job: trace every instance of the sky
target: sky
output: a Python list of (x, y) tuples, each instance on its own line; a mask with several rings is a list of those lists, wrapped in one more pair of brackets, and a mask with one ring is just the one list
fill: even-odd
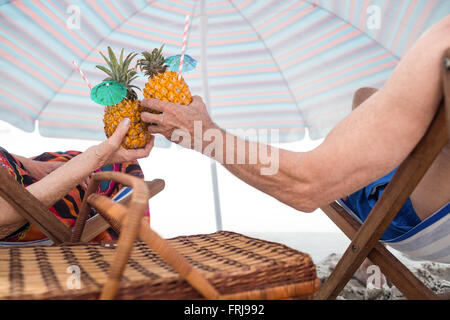
[[(171, 148), (154, 148), (149, 157), (139, 161), (147, 181), (157, 178), (165, 180), (166, 186), (163, 191), (150, 200), (151, 225), (162, 237), (216, 232), (216, 225), (211, 176), (211, 160), (202, 154), (172, 144)], [(235, 232), (250, 233), (270, 232), (279, 233), (305, 232), (312, 233), (339, 233), (338, 229), (320, 209), (310, 213), (300, 212), (261, 192), (235, 177), (219, 164), (217, 165), (222, 221), (222, 229)], [(83, 151), (101, 141), (61, 139), (42, 137), (37, 129), (32, 133), (24, 132), (0, 120), (0, 145), (11, 153), (29, 157), (38, 155), (46, 151), (61, 151), (74, 150)], [(324, 139), (314, 141), (306, 137), (302, 141), (277, 145), (282, 148), (294, 151), (308, 151), (318, 146)]]

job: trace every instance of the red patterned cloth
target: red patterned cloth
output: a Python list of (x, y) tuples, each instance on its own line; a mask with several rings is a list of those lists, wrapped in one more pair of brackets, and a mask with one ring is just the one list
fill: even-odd
[[(49, 210), (69, 228), (73, 228), (86, 190), (79, 185), (73, 189), (63, 198), (56, 202)], [(27, 187), (37, 181), (27, 172), (27, 170), (19, 160), (4, 149), (0, 147), (0, 170), (5, 170), (15, 178), (22, 186)], [(2, 239), (1, 241), (19, 242), (33, 241), (47, 238), (39, 229), (29, 223), (27, 223), (13, 233)], [(105, 166), (95, 171), (111, 171), (127, 173), (137, 177), (144, 178), (143, 173), (137, 161), (123, 163)], [(35, 161), (53, 161), (66, 162), (82, 152), (77, 151), (68, 151), (64, 152), (47, 152), (33, 158)], [(97, 193), (112, 197), (124, 186), (113, 181), (103, 181), (99, 186)], [(118, 235), (110, 228), (97, 236), (93, 241), (108, 241), (117, 239)], [(145, 218), (149, 221), (149, 211), (147, 207)]]

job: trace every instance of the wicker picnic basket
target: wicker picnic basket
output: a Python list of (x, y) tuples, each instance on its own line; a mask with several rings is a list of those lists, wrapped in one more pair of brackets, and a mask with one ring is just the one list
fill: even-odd
[[(140, 179), (126, 174), (114, 172), (101, 172), (93, 174), (74, 227), (70, 232), (58, 219), (48, 220), (53, 216), (43, 209), (38, 217), (31, 209), (29, 214), (23, 213), (30, 221), (39, 223), (53, 241), (53, 246), (8, 247), (0, 249), (0, 299), (198, 299), (283, 299), (293, 297), (311, 299), (321, 283), (317, 278), (315, 266), (309, 255), (280, 244), (252, 238), (236, 233), (223, 231), (211, 234), (196, 235), (165, 239), (158, 235), (143, 218), (149, 198), (164, 189), (164, 181), (159, 178), (147, 183)], [(113, 180), (133, 189), (129, 200), (120, 203), (95, 192), (100, 182), (106, 180)], [(89, 242), (105, 227), (112, 227), (120, 236), (115, 245)], [(10, 197), (10, 202), (18, 209), (28, 201), (15, 202), (15, 197)], [(91, 208), (96, 210), (98, 219), (94, 221), (88, 219)]]
[[(320, 286), (315, 267), (310, 256), (281, 244), (248, 237), (237, 233), (223, 231), (218, 233), (176, 237), (167, 241), (207, 278), (225, 299), (244, 299), (248, 298), (273, 299), (295, 298), (311, 299)], [(0, 299), (97, 299), (106, 280), (115, 248), (101, 243), (85, 243), (47, 247), (43, 246), (0, 248)], [(196, 290), (143, 242), (137, 241), (126, 265), (120, 287), (115, 298), (120, 299), (201, 299), (202, 295)], [(79, 266), (81, 289), (68, 289), (68, 282), (72, 275), (70, 266)]]

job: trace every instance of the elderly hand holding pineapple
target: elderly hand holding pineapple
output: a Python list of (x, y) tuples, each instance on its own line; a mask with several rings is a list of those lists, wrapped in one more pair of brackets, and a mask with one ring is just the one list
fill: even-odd
[[(191, 137), (191, 140), (187, 147), (194, 148), (197, 140), (197, 145), (203, 145), (204, 136), (203, 135), (208, 129), (215, 129), (223, 132), (211, 119), (208, 113), (205, 105), (201, 97), (197, 96), (192, 96), (192, 102), (188, 108), (182, 105), (151, 98), (142, 100), (141, 105), (146, 109), (156, 110), (159, 113), (151, 112), (142, 112), (141, 119), (148, 124), (148, 132), (152, 134), (160, 133), (169, 140), (177, 143), (181, 142), (178, 136), (185, 136), (182, 134), (174, 134), (176, 130), (180, 130), (186, 133), (186, 136)], [(201, 128), (194, 127), (197, 123)], [(197, 150), (201, 152), (202, 150)]]

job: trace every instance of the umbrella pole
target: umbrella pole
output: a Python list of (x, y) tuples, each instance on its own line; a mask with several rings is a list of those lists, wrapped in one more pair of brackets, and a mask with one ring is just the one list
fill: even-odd
[(216, 223), (216, 227), (217, 231), (221, 231), (222, 230), (222, 226), (221, 209), (219, 192), (218, 185), (218, 180), (217, 169), (216, 164), (214, 160), (211, 160), (211, 172), (213, 189), (214, 199), (215, 211)]
[[(201, 52), (200, 61), (201, 65), (203, 90), (203, 95), (208, 112), (210, 114), (210, 100), (208, 78), (207, 74), (206, 45), (207, 23), (207, 16), (205, 12), (205, 1), (201, 0), (200, 21)], [(216, 163), (214, 160), (211, 160), (211, 173), (213, 190), (215, 211), (216, 227), (217, 231), (222, 230), (222, 223), (221, 212), (220, 199), (218, 185), (218, 179)]]
[(217, 179), (217, 168), (216, 164), (213, 159), (212, 161), (211, 159), (211, 176), (213, 188), (214, 198), (214, 209), (216, 213), (216, 227), (217, 231), (223, 230), (222, 229), (222, 216), (220, 204), (219, 189), (219, 185)]

